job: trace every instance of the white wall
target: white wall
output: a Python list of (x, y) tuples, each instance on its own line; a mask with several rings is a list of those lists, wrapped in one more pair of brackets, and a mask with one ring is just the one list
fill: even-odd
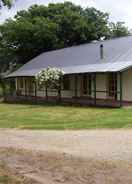
[[(106, 91), (107, 89), (107, 74), (97, 74), (96, 77), (96, 90), (99, 91)], [(107, 98), (107, 94), (104, 92), (97, 92), (96, 96), (98, 97), (96, 98), (103, 99)]]
[(123, 83), (122, 81), (123, 85), (122, 83), (123, 89), (123, 93), (122, 91), (123, 95), (122, 93), (123, 97), (123, 100), (126, 101), (132, 101), (132, 69), (130, 69), (128, 70), (124, 72), (123, 71), (122, 79)]

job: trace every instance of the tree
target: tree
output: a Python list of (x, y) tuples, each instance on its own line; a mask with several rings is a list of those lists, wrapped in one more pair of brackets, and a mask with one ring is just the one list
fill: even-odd
[(4, 6), (8, 6), (6, 7), (10, 8), (12, 4), (12, 0), (0, 0), (0, 7)]
[[(1, 39), (0, 41), (0, 86), (2, 89), (3, 96), (5, 95), (6, 87), (5, 81), (3, 77), (2, 72), (5, 72), (8, 68), (9, 64), (9, 60), (6, 59), (7, 57), (4, 57), (7, 55), (8, 57), (8, 51), (7, 50), (9, 49), (5, 48), (7, 49), (3, 49), (1, 46)], [(11, 8), (13, 1), (14, 0), (0, 0), (0, 9), (4, 6), (8, 6), (6, 7)], [(1, 38), (1, 34), (0, 36)]]
[(58, 39), (56, 34), (57, 32), (57, 25), (49, 20), (43, 17), (44, 18), (35, 17), (37, 18), (34, 18), (33, 22), (31, 22), (25, 19), (21, 20), (13, 21), (14, 20), (9, 20), (2, 26), (1, 27), (1, 34), (2, 32), (1, 39), (1, 49), (10, 56), (10, 61), (13, 60), (18, 63), (26, 63), (27, 61), (43, 52), (56, 48), (57, 40)]
[(122, 24), (117, 23), (117, 25), (113, 24), (110, 28), (109, 23), (109, 15), (94, 8), (85, 8), (85, 9), (70, 2), (64, 2), (66, 3), (49, 4), (48, 6), (38, 5), (31, 6), (28, 10), (23, 10), (18, 12), (14, 18), (8, 20), (2, 25), (0, 25), (0, 65), (3, 64), (4, 68), (8, 68), (10, 61), (19, 65), (24, 64), (36, 56), (44, 52), (57, 49), (89, 42), (93, 40), (99, 40), (103, 37), (107, 38), (116, 37), (120, 35), (127, 35), (128, 33)]
[(24, 64), (25, 63), (34, 57), (42, 53), (43, 52), (51, 50), (80, 44), (81, 43), (86, 43), (92, 41), (90, 40), (95, 40), (99, 39), (103, 35), (107, 36), (108, 22), (108, 14), (104, 13), (93, 8), (84, 9), (69, 2), (64, 3), (50, 4), (47, 6), (40, 5), (42, 6), (35, 5), (30, 7), (29, 10), (23, 10), (17, 13), (14, 19), (7, 20), (4, 24), (0, 26), (1, 37), (0, 38), (1, 45), (0, 48), (2, 51), (2, 58), (3, 62), (5, 57), (10, 62), (20, 63)]
[(89, 39), (92, 40), (98, 40), (102, 37), (103, 37), (107, 38), (109, 33), (109, 26), (108, 28), (109, 20), (109, 14), (107, 13), (102, 12), (94, 8), (86, 8), (83, 12), (83, 14), (87, 23), (87, 25), (90, 25), (90, 29), (91, 35), (89, 35), (89, 32), (87, 32), (88, 36), (90, 36)]
[(126, 36), (130, 35), (130, 31), (129, 31), (128, 27), (126, 27), (124, 22), (119, 22), (115, 23), (110, 23), (110, 33), (111, 37), (116, 38), (114, 37), (119, 37)]
[(58, 26), (58, 35), (60, 43), (59, 42), (60, 46), (65, 47), (82, 43), (88, 42), (94, 39), (96, 40), (105, 35), (106, 37), (108, 30), (108, 21), (109, 15), (93, 8), (88, 8), (84, 9), (80, 7), (82, 6), (77, 6), (70, 2), (64, 2), (66, 3), (49, 4), (49, 6), (48, 7), (44, 6), (40, 6), (34, 5), (36, 6), (31, 6), (28, 11), (20, 11), (14, 18), (19, 19), (26, 18), (30, 20), (34, 18), (35, 17), (45, 17), (56, 23)]
[(51, 68), (49, 67), (39, 72), (36, 76), (36, 81), (40, 87), (44, 88), (45, 86), (46, 92), (46, 98), (48, 99), (47, 89), (50, 88), (56, 89), (58, 92), (58, 96), (60, 101), (61, 91), (61, 80), (64, 74), (63, 70), (56, 68)]

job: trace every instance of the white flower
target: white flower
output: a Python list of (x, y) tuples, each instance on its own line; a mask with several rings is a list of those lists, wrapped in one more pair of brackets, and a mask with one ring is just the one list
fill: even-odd
[(60, 85), (60, 80), (64, 74), (64, 71), (58, 68), (54, 68), (48, 67), (48, 68), (41, 71), (35, 76), (37, 77), (35, 77), (39, 85), (42, 86), (48, 85), (48, 87), (59, 87)]

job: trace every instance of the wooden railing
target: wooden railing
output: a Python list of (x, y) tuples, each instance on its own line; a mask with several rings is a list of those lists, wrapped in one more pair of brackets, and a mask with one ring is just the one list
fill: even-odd
[[(91, 96), (87, 95), (82, 95), (81, 92), (82, 94), (81, 90), (76, 90), (76, 94), (74, 90), (67, 91), (62, 89), (60, 94), (58, 94), (58, 91), (54, 89), (49, 89), (46, 97), (45, 93), (46, 95), (46, 91), (45, 90), (41, 90), (27, 94), (23, 94), (23, 93), (19, 91), (13, 93), (15, 94), (9, 94), (9, 92), (6, 96), (6, 101), (24, 101), (28, 102), (28, 101), (36, 103), (43, 103), (48, 102), (61, 103), (78, 104), (82, 105), (99, 106), (104, 106), (115, 107), (119, 107), (120, 105), (120, 100), (115, 99), (111, 99), (107, 98), (108, 91), (98, 90), (96, 91), (92, 90), (91, 92)], [(102, 99), (98, 97), (98, 93), (99, 94), (102, 93), (104, 94), (104, 98), (102, 98)], [(71, 96), (69, 95), (65, 95), (65, 92), (67, 92), (71, 94)], [(120, 94), (119, 90), (118, 92), (117, 90), (117, 95)], [(96, 94), (96, 100), (95, 97), (95, 92)], [(38, 94), (41, 92), (41, 95)], [(53, 95), (51, 94), (54, 93)], [(56, 92), (56, 96), (55, 94)]]

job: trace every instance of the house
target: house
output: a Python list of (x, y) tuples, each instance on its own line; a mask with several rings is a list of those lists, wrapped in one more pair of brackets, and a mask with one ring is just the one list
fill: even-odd
[[(50, 67), (56, 67), (62, 69), (65, 73), (61, 90), (61, 101), (91, 105), (120, 106), (128, 104), (132, 104), (132, 36), (128, 36), (109, 40), (101, 41), (95, 41), (91, 43), (81, 45), (43, 53), (30, 61), (19, 69), (8, 76), (8, 78), (14, 78), (16, 82), (16, 89), (15, 98), (24, 99), (35, 99), (43, 101), (46, 100), (45, 96), (45, 88), (40, 88), (34, 80), (35, 75), (39, 72), (45, 68)], [(54, 89), (48, 89), (48, 100), (57, 100), (57, 91)]]

